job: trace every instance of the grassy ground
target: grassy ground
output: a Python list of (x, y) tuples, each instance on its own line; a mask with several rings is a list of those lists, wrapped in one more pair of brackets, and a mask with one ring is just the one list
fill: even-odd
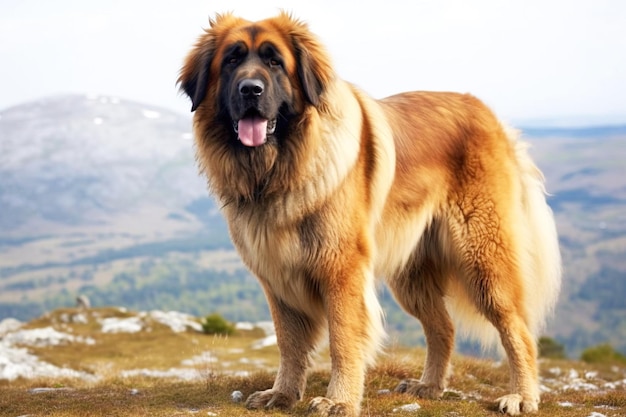
[[(329, 379), (327, 355), (323, 352), (314, 371), (310, 374), (305, 398), (291, 413), (247, 411), (242, 403), (231, 401), (231, 393), (236, 390), (241, 391), (245, 397), (255, 391), (269, 388), (272, 384), (278, 358), (276, 348), (250, 349), (251, 344), (261, 336), (258, 330), (243, 332), (231, 337), (210, 336), (192, 332), (175, 333), (165, 326), (151, 322), (150, 330), (137, 333), (102, 334), (95, 316), (129, 316), (133, 313), (100, 310), (85, 323), (68, 324), (58, 319), (59, 313), (30, 323), (28, 327), (35, 328), (54, 326), (57, 330), (94, 338), (96, 343), (92, 345), (73, 343), (69, 345), (50, 347), (28, 347), (29, 351), (48, 363), (88, 372), (97, 376), (97, 380), (47, 378), (35, 379), (0, 380), (0, 416), (161, 416), (214, 415), (226, 417), (237, 416), (276, 416), (305, 414), (308, 400), (324, 393)], [(455, 356), (449, 384), (450, 388), (441, 400), (424, 400), (389, 392), (402, 378), (419, 376), (424, 356), (424, 350), (390, 347), (380, 357), (377, 364), (368, 374), (362, 416), (445, 416), (466, 417), (498, 415), (492, 403), (496, 398), (507, 393), (508, 375), (506, 364), (460, 356)], [(593, 416), (626, 416), (626, 369), (616, 364), (593, 365), (567, 360), (542, 360), (541, 371), (544, 392), (538, 417)], [(142, 369), (162, 369), (181, 368), (184, 360), (208, 352), (204, 360), (193, 362), (195, 377), (189, 380), (150, 377), (140, 373), (123, 376), (124, 371)], [(399, 411), (400, 406), (418, 402), (420, 409), (413, 412)]]

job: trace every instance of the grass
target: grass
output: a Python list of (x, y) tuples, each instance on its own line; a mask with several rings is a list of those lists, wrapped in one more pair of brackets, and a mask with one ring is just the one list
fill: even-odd
[[(112, 309), (98, 309), (90, 311), (88, 323), (67, 323), (67, 317), (76, 311), (59, 310), (28, 324), (30, 328), (51, 326), (60, 331), (95, 339), (97, 343), (90, 345), (77, 343), (52, 347), (28, 347), (29, 351), (50, 363), (96, 374), (100, 378), (95, 381), (61, 378), (0, 380), (0, 416), (166, 416), (215, 415), (223, 417), (305, 415), (308, 400), (325, 392), (329, 379), (328, 352), (322, 352), (316, 366), (309, 376), (305, 399), (290, 412), (246, 410), (243, 403), (232, 403), (231, 394), (235, 389), (241, 391), (245, 397), (255, 391), (271, 387), (278, 362), (278, 354), (275, 347), (254, 350), (249, 346), (263, 335), (257, 330), (244, 332), (228, 337), (204, 335), (192, 331), (177, 333), (158, 323), (146, 322), (151, 330), (137, 333), (102, 334), (97, 318), (116, 316), (125, 317), (135, 314)], [(368, 372), (362, 411), (362, 416), (461, 416), (470, 417), (499, 415), (493, 404), (496, 398), (507, 393), (508, 373), (506, 364), (458, 355), (454, 357), (448, 389), (441, 400), (424, 400), (389, 392), (403, 378), (419, 376), (425, 354), (423, 349), (391, 346), (380, 356), (376, 365)], [(590, 416), (593, 412), (608, 416), (626, 416), (626, 367), (619, 363), (590, 364), (569, 360), (541, 360), (542, 385), (551, 390), (543, 394), (538, 417)], [(192, 380), (149, 377), (140, 373), (133, 376), (121, 376), (124, 370), (147, 368), (152, 369), (181, 368), (181, 361), (207, 351), (215, 359), (193, 364), (197, 377)], [(422, 408), (412, 413), (393, 410), (416, 401)], [(576, 381), (593, 385), (578, 385)]]

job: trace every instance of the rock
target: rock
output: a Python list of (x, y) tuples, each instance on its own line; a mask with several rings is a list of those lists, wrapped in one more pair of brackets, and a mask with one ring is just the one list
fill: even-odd
[(154, 320), (169, 327), (173, 331), (179, 333), (185, 331), (189, 328), (198, 332), (202, 332), (202, 326), (193, 316), (184, 313), (173, 311), (166, 312), (155, 310), (149, 313), (149, 316)]
[(243, 401), (243, 393), (240, 391), (236, 390), (231, 393), (231, 398), (232, 402), (237, 403), (239, 403)]
[(104, 333), (137, 333), (143, 329), (143, 322), (140, 317), (134, 316), (133, 317), (123, 318), (116, 318), (114, 317), (101, 319), (100, 322), (102, 327), (101, 330)]
[(17, 330), (22, 327), (23, 323), (16, 319), (12, 318), (7, 318), (1, 321), (0, 322), (0, 336), (2, 336), (10, 332), (16, 331)]
[(74, 336), (66, 333), (60, 332), (49, 326), (44, 328), (19, 330), (8, 334), (4, 337), (4, 341), (12, 345), (22, 345), (42, 347), (64, 345), (72, 343), (83, 343), (89, 345), (95, 345), (95, 340), (89, 337)]
[(254, 342), (251, 347), (256, 350), (266, 348), (264, 347), (276, 346), (277, 344), (277, 336), (274, 334), (261, 339)]
[(253, 323), (249, 322), (239, 322), (235, 324), (235, 329), (237, 330), (250, 331), (254, 329), (255, 327)]
[(47, 393), (51, 392), (64, 391), (70, 391), (73, 389), (69, 388), (58, 388), (43, 387), (39, 388), (33, 388), (28, 390), (29, 393), (34, 394)]
[(77, 307), (81, 309), (85, 309), (85, 310), (90, 308), (90, 301), (89, 299), (86, 295), (82, 294), (76, 298)]
[(144, 368), (142, 369), (136, 369), (124, 370), (120, 372), (120, 376), (125, 378), (130, 377), (139, 376), (155, 378), (172, 378), (187, 381), (191, 381), (203, 379), (203, 377), (196, 369), (182, 368), (170, 368), (166, 370), (148, 369)]
[(407, 404), (393, 409), (393, 412), (417, 412), (421, 407), (419, 404), (415, 403), (410, 403), (412, 404)]

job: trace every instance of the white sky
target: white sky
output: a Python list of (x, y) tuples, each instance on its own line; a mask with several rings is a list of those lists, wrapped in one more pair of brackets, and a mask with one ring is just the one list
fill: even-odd
[(571, 121), (626, 122), (626, 1), (620, 0), (348, 0), (320, 0), (298, 1), (276, 0), (54, 0), (0, 0), (0, 109), (49, 95), (67, 93), (94, 93), (112, 95), (187, 112), (190, 106), (186, 98), (179, 95), (175, 84), (183, 58), (211, 16), (218, 12), (231, 11), (252, 20), (269, 17), (282, 7), (305, 20), (327, 45), (340, 75), (378, 98), (405, 90), (450, 90), (473, 93), (483, 99), (504, 119), (512, 122), (567, 118)]

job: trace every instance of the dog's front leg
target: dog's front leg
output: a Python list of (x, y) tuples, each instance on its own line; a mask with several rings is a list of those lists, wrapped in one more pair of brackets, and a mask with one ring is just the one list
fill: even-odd
[(252, 409), (275, 408), (286, 410), (292, 408), (298, 400), (302, 399), (306, 386), (306, 372), (310, 362), (310, 355), (315, 348), (322, 333), (323, 325), (321, 310), (319, 316), (314, 318), (286, 304), (275, 296), (270, 291), (266, 291), (267, 297), (275, 327), (280, 355), (280, 364), (276, 379), (272, 388), (264, 391), (259, 391), (250, 395), (246, 402), (246, 407)]
[(325, 293), (327, 317), (329, 325), (330, 353), (332, 364), (331, 376), (326, 397), (317, 397), (310, 402), (309, 411), (324, 416), (358, 416), (360, 411), (366, 368), (373, 359), (382, 335), (382, 323), (380, 306), (377, 299), (371, 273), (355, 274), (353, 270), (351, 275), (335, 276)]

